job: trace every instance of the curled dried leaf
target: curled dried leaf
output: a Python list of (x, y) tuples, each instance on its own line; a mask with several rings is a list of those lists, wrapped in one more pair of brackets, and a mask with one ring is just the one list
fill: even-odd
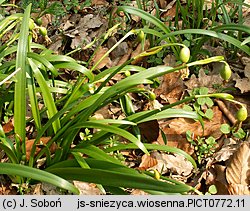
[(249, 143), (245, 142), (244, 142), (233, 155), (229, 162), (229, 163), (226, 170), (226, 177), (228, 184), (228, 189), (230, 193), (230, 194), (234, 195), (245, 194), (250, 194), (249, 186), (250, 184), (250, 148)]

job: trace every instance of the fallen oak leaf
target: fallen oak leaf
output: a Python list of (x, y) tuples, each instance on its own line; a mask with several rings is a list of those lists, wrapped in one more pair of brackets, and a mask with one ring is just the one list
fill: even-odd
[[(36, 155), (41, 151), (42, 147), (43, 147), (50, 141), (51, 137), (42, 137), (38, 143), (37, 145), (36, 143), (36, 148), (35, 155)], [(26, 157), (28, 161), (30, 159), (31, 151), (35, 141), (35, 139), (30, 139), (32, 140), (27, 140), (26, 143)], [(50, 152), (53, 153), (54, 153), (57, 148), (57, 145), (54, 143), (53, 143), (50, 148)]]
[(193, 169), (193, 165), (188, 161), (184, 158), (184, 156), (176, 154), (170, 154), (160, 153), (156, 151), (152, 153), (152, 156), (157, 160), (157, 164), (150, 168), (152, 170), (156, 170), (162, 174), (164, 174), (170, 172), (180, 175), (187, 176), (191, 173)]
[(224, 120), (221, 112), (216, 105), (212, 108), (214, 114), (213, 118), (210, 120), (204, 119), (204, 132), (201, 123), (200, 122), (192, 120), (193, 119), (178, 118), (174, 119), (170, 122), (169, 127), (173, 129), (180, 134), (186, 134), (186, 131), (191, 131), (196, 136), (202, 137), (203, 136), (212, 136), (216, 139), (220, 138), (222, 134), (221, 130), (220, 132), (220, 127), (223, 122), (224, 124)]
[[(91, 63), (94, 64), (96, 63), (107, 53), (108, 49), (109, 48), (105, 48), (101, 47), (100, 48), (93, 58)], [(111, 57), (107, 56), (97, 65), (96, 69), (101, 69), (106, 66), (109, 66), (107, 67), (111, 66), (111, 62), (112, 63), (110, 58)]]
[(8, 122), (2, 126), (4, 133), (8, 133), (12, 131), (14, 128), (13, 122), (11, 121)]
[(239, 88), (241, 92), (241, 93), (245, 93), (250, 91), (250, 82), (249, 78), (245, 78), (241, 79), (237, 79), (235, 80), (236, 82), (235, 87)]
[(156, 165), (157, 165), (158, 161), (157, 163), (157, 160), (153, 154), (151, 153), (150, 155), (144, 154), (142, 157), (142, 159), (138, 169), (141, 170), (146, 170)]
[(245, 194), (250, 195), (250, 191), (249, 187), (250, 183), (250, 147), (248, 142), (244, 142), (233, 155), (230, 160), (227, 166), (226, 173), (226, 179), (228, 183), (228, 189), (230, 194), (233, 195), (241, 195)]

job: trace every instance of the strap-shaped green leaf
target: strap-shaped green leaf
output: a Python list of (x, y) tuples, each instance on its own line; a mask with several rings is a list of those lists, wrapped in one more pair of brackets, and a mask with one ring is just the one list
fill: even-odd
[[(26, 135), (25, 126), (26, 128), (26, 60), (28, 48), (29, 23), (30, 14), (31, 8), (31, 3), (26, 9), (23, 18), (20, 31), (20, 35), (17, 48), (16, 65), (16, 69), (20, 69), (21, 70), (17, 72), (16, 77), (17, 81), (15, 85), (14, 104), (14, 110), (15, 128), (15, 132), (23, 142), (24, 143), (26, 142), (24, 142)], [(25, 151), (25, 145), (26, 144), (22, 144), (23, 148), (22, 149), (24, 153)]]
[(9, 163), (0, 163), (0, 174), (4, 174), (11, 175), (19, 176), (33, 179), (39, 181), (45, 182), (70, 191), (76, 194), (79, 194), (79, 191), (75, 186), (64, 179), (63, 179), (58, 176), (57, 176), (45, 171), (33, 168), (30, 167), (17, 164)]

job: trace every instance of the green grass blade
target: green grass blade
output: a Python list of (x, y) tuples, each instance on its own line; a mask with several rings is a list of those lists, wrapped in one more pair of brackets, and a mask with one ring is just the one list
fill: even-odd
[(35, 125), (38, 131), (42, 128), (41, 120), (40, 115), (38, 104), (36, 93), (36, 89), (35, 84), (33, 73), (30, 68), (31, 67), (27, 67), (27, 85), (28, 91), (30, 102), (32, 113), (34, 119)]
[[(171, 32), (171, 31), (168, 26), (161, 21), (157, 18), (154, 16), (146, 12), (135, 7), (125, 6), (119, 6), (117, 9), (118, 13), (119, 11), (123, 11), (123, 12), (135, 15), (153, 24), (160, 29), (165, 33), (167, 34)], [(173, 37), (169, 37), (168, 43), (169, 42), (176, 43), (176, 39)], [(178, 55), (175, 47), (172, 47), (173, 51), (174, 51), (175, 55)]]
[(1, 19), (0, 26), (0, 33), (10, 24), (14, 21), (15, 21), (20, 18), (24, 16), (23, 15), (22, 13), (15, 13), (17, 14), (13, 14), (7, 17), (2, 20)]
[(123, 137), (127, 139), (133, 143), (140, 149), (145, 153), (148, 154), (148, 152), (143, 143), (140, 141), (133, 135), (127, 131), (117, 127), (110, 125), (106, 125), (99, 123), (89, 121), (87, 122), (81, 122), (76, 124), (70, 128), (70, 132), (71, 131), (75, 129), (84, 128), (82, 127), (89, 128), (97, 128), (111, 133), (116, 134)]
[[(150, 144), (144, 144), (147, 149), (150, 150), (156, 150), (169, 152), (178, 154), (184, 156), (187, 160), (191, 162), (195, 169), (197, 168), (197, 166), (195, 160), (188, 154), (182, 150), (175, 147), (168, 146), (164, 145)], [(103, 151), (108, 152), (106, 153), (111, 152), (119, 150), (133, 149), (137, 149), (137, 146), (133, 144), (120, 144), (120, 145), (108, 148)]]
[(127, 120), (115, 119), (91, 119), (91, 122), (95, 123), (106, 124), (116, 124), (123, 125), (121, 124), (130, 125), (136, 125), (135, 123)]
[(73, 151), (75, 152), (71, 152), (71, 153), (74, 157), (78, 164), (83, 168), (90, 169), (89, 165), (87, 163), (83, 157), (82, 156), (80, 152)]
[(236, 31), (245, 32), (249, 34), (250, 34), (250, 27), (245, 25), (240, 24), (236, 24), (232, 23), (230, 24), (226, 24), (218, 26), (212, 28), (211, 30), (215, 31), (219, 31), (220, 32), (225, 30), (228, 31)]
[[(74, 157), (82, 168), (89, 169), (90, 169), (90, 168), (86, 161), (82, 156), (81, 153), (77, 152), (72, 152), (72, 153)], [(97, 186), (102, 193), (105, 194), (106, 194), (106, 192), (102, 185), (98, 184), (97, 185)]]
[(220, 0), (218, 0), (218, 2), (221, 8), (223, 15), (225, 23), (227, 24), (231, 23), (231, 20), (228, 13), (224, 3), (224, 1)]
[[(153, 115), (148, 116), (150, 117), (145, 118), (138, 122), (138, 123), (147, 122), (147, 121), (163, 119), (168, 118), (176, 118), (180, 117), (185, 118), (195, 119), (195, 120), (199, 119), (199, 117), (197, 113), (192, 111), (188, 111), (181, 109), (170, 109), (172, 108), (165, 110)], [(145, 111), (145, 113), (143, 112), (138, 113), (141, 115), (147, 114), (146, 113), (149, 111)], [(130, 119), (128, 116), (128, 120)]]
[(154, 16), (153, 16), (146, 12), (142, 10), (135, 7), (125, 6), (122, 6), (118, 7), (118, 12), (121, 11), (138, 16), (147, 21), (148, 21), (156, 26), (164, 32), (166, 33), (170, 33), (171, 32), (169, 28), (162, 22)]
[[(47, 108), (48, 113), (48, 117), (51, 118), (58, 112), (54, 102), (54, 100), (49, 89), (48, 85), (45, 80), (37, 65), (36, 65), (32, 59), (28, 59), (30, 65), (36, 79), (42, 91), (42, 93), (45, 105)], [(58, 119), (52, 123), (53, 128), (55, 133), (60, 129), (60, 120)]]
[(103, 94), (101, 93), (100, 93), (90, 96), (87, 98), (81, 101), (78, 105), (73, 108), (63, 117), (61, 123), (62, 121), (62, 125), (65, 125), (70, 119), (70, 118), (79, 112), (89, 107), (95, 103), (98, 98)]
[(246, 38), (241, 44), (241, 45), (245, 45), (250, 42), (250, 37)]
[[(145, 111), (133, 114), (134, 115), (131, 115), (127, 118), (126, 119), (133, 122), (137, 123), (140, 121), (153, 115), (168, 109), (180, 104), (188, 102), (191, 100), (192, 100), (196, 97), (192, 96), (190, 97), (184, 98), (184, 99), (166, 106), (162, 107), (161, 110), (157, 109), (158, 110)], [(94, 137), (87, 143), (90, 144), (98, 144), (102, 142), (108, 138), (113, 134), (105, 132), (101, 132), (99, 133), (94, 135)], [(124, 129), (128, 129), (128, 126), (124, 125), (121, 125), (120, 128)], [(201, 121), (199, 118), (198, 120), (201, 122)]]
[(159, 181), (148, 177), (148, 178), (143, 175), (137, 174), (132, 175), (128, 173), (122, 173), (114, 171), (94, 169), (85, 169), (70, 167), (68, 168), (57, 168), (49, 169), (48, 171), (61, 177), (67, 179), (72, 180), (76, 180), (94, 183), (110, 186), (131, 188), (151, 190), (161, 191), (167, 193), (183, 193), (192, 190), (192, 187), (182, 184), (177, 185)]
[(7, 146), (1, 143), (0, 142), (0, 147), (6, 154), (11, 161), (13, 163), (17, 164), (19, 163), (17, 157), (13, 151), (11, 150), (13, 149), (11, 149)]
[[(14, 102), (14, 110), (15, 128), (15, 132), (23, 142), (24, 143), (25, 143), (26, 131), (25, 132), (26, 122), (26, 60), (28, 48), (29, 22), (30, 13), (31, 9), (31, 4), (26, 8), (22, 22), (20, 31), (20, 35), (17, 48), (16, 65), (16, 69), (20, 69), (16, 75), (16, 77), (17, 81), (15, 85)], [(22, 149), (24, 154), (25, 150), (25, 144), (22, 144), (23, 148)]]
[[(91, 158), (87, 158), (86, 160), (85, 158), (86, 163), (88, 164), (91, 169), (106, 170), (110, 171), (111, 172), (116, 172), (129, 175), (133, 175), (142, 177), (147, 178), (148, 178), (145, 173), (150, 174), (150, 172), (143, 173), (135, 170), (136, 169), (129, 168), (123, 165), (95, 159)], [(57, 163), (47, 168), (46, 170), (49, 171), (52, 169), (64, 168), (73, 167), (80, 167), (78, 162), (75, 160), (74, 160), (70, 159), (72, 160), (67, 160), (60, 162)], [(161, 178), (167, 181), (171, 184), (180, 185), (185, 185), (186, 188), (194, 190), (192, 189), (195, 189), (178, 181), (170, 178), (161, 176)]]
[(92, 106), (88, 108), (86, 112), (84, 112), (82, 119), (85, 121), (89, 118), (100, 105), (107, 100), (109, 100), (122, 93), (137, 85), (145, 83), (151, 83), (150, 79), (152, 79), (170, 72), (178, 71), (177, 70), (182, 68), (181, 66), (176, 68), (169, 67), (165, 66), (158, 66), (156, 67), (150, 68), (144, 71), (142, 71), (124, 79), (120, 81), (111, 87), (106, 90), (95, 102)]
[(59, 177), (48, 172), (22, 165), (9, 163), (0, 163), (0, 174), (15, 175), (23, 177), (25, 177), (44, 182), (49, 183), (55, 186), (71, 191), (72, 193), (79, 194), (79, 190), (72, 184), (65, 180)]
[(72, 58), (68, 56), (63, 55), (59, 55), (47, 54), (49, 55), (45, 54), (46, 55), (40, 54), (46, 59), (52, 63), (55, 62), (75, 62), (76, 64), (76, 61)]
[(1, 5), (7, 0), (0, 0), (0, 5)]
[(99, 148), (93, 145), (88, 145), (83, 148), (72, 149), (71, 152), (79, 152), (87, 155), (91, 157), (99, 160), (106, 161), (117, 164), (121, 165), (121, 162), (118, 160), (110, 156), (102, 150)]
[(27, 55), (28, 57), (33, 59), (39, 62), (49, 69), (53, 74), (54, 76), (58, 76), (58, 72), (57, 70), (47, 59), (40, 55), (32, 52), (29, 52)]
[(187, 30), (182, 30), (174, 32), (168, 33), (170, 34), (165, 35), (160, 39), (163, 40), (168, 37), (170, 36), (174, 36), (182, 34), (198, 34), (205, 35), (216, 38), (220, 39), (232, 44), (249, 55), (250, 55), (250, 49), (248, 46), (244, 45), (242, 45), (240, 41), (228, 35), (218, 32), (212, 31), (212, 30), (194, 29), (185, 29)]
[(91, 81), (95, 80), (94, 79), (94, 76), (92, 72), (85, 67), (81, 65), (74, 62), (64, 62), (62, 63), (54, 64), (54, 67), (57, 68), (62, 68), (66, 69), (75, 70), (87, 76), (90, 80)]
[[(106, 69), (95, 76), (95, 81), (97, 81), (101, 80), (106, 77), (118, 68), (117, 66), (113, 67), (112, 67), (108, 69)], [(124, 72), (128, 70), (128, 71), (135, 72), (139, 72), (145, 70), (145, 68), (138, 66), (130, 65), (128, 65), (124, 67), (121, 71), (122, 72)]]

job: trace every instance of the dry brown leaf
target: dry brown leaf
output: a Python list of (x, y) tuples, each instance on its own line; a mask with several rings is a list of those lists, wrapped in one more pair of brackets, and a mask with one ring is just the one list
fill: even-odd
[(193, 165), (182, 156), (177, 154), (171, 155), (173, 154), (165, 154), (156, 151), (151, 154), (156, 158), (157, 162), (157, 165), (154, 166), (149, 169), (154, 169), (163, 174), (170, 172), (175, 174), (177, 173), (178, 175), (187, 176), (191, 173), (193, 169)]
[(82, 32), (78, 35), (77, 35), (72, 39), (70, 47), (73, 49), (75, 49), (82, 46), (83, 44), (84, 43), (88, 43), (88, 45), (91, 41), (91, 39), (92, 38), (88, 37), (88, 33), (84, 32)]
[(227, 166), (226, 173), (226, 177), (228, 184), (228, 189), (230, 193), (230, 194), (235, 195), (244, 194), (250, 195), (250, 191), (249, 187), (250, 183), (250, 147), (248, 142), (244, 142), (233, 155), (230, 160), (230, 161)]
[(214, 165), (209, 168), (208, 168), (207, 172), (206, 183), (207, 186), (214, 185), (216, 186), (217, 190), (217, 194), (220, 195), (227, 195), (229, 194), (227, 186), (227, 182), (226, 180), (225, 173), (226, 167), (222, 165), (216, 164), (214, 164)]
[(98, 119), (112, 119), (112, 114), (109, 109), (109, 105), (107, 105), (103, 107), (94, 113), (93, 118)]
[(139, 169), (142, 170), (146, 170), (156, 165), (157, 165), (157, 161), (153, 154), (151, 153), (150, 155), (144, 154), (142, 157), (141, 164), (140, 162)]
[(243, 57), (242, 60), (243, 64), (245, 65), (244, 72), (245, 77), (249, 79), (250, 77), (250, 58), (247, 57)]
[(96, 5), (107, 6), (109, 3), (105, 0), (92, 0), (91, 2), (91, 6), (98, 6)]
[[(164, 7), (164, 4), (162, 5), (163, 7), (160, 8), (164, 8), (166, 12), (163, 13), (162, 16), (164, 18), (170, 17), (168, 18), (173, 19), (175, 17), (176, 13), (176, 3), (175, 5), (176, 0), (171, 1), (167, 6), (166, 4)], [(165, 2), (164, 0), (163, 2)]]
[(103, 20), (100, 16), (91, 14), (88, 14), (84, 16), (80, 19), (79, 24), (77, 27), (77, 29), (86, 31), (90, 29), (98, 28), (103, 24)]
[(2, 126), (3, 128), (4, 133), (8, 133), (12, 131), (14, 128), (13, 122), (11, 121), (8, 122)]
[(250, 91), (250, 79), (248, 78), (244, 78), (242, 79), (238, 79), (234, 80), (236, 81), (235, 87), (239, 88), (241, 92), (241, 93), (245, 93)]
[(170, 122), (169, 127), (173, 129), (180, 134), (184, 134), (189, 130), (196, 136), (212, 136), (216, 139), (218, 139), (222, 134), (221, 130), (220, 132), (220, 127), (223, 122), (224, 124), (224, 120), (222, 114), (222, 112), (217, 108), (219, 107), (215, 106), (212, 109), (214, 114), (213, 118), (210, 120), (204, 120), (204, 132), (203, 134), (203, 129), (200, 123), (200, 122), (189, 119), (179, 118), (177, 118), (171, 121), (171, 124)]
[(119, 66), (126, 62), (130, 57), (130, 56), (132, 52), (132, 50), (133, 49), (129, 48), (126, 54), (121, 57), (121, 58), (116, 65), (117, 66)]
[(147, 193), (144, 191), (138, 189), (134, 189), (131, 193), (131, 195), (149, 195), (149, 193)]
[(239, 145), (234, 139), (230, 138), (226, 139), (224, 139), (223, 142), (224, 143), (220, 150), (213, 155), (215, 156), (213, 156), (216, 162), (227, 161), (233, 154), (237, 149), (239, 146)]
[(248, 186), (239, 184), (232, 184), (228, 186), (228, 191), (230, 194), (231, 195), (250, 195), (250, 191)]
[[(93, 65), (94, 64), (97, 63), (108, 50), (108, 48), (106, 48), (100, 47), (100, 48), (97, 52), (92, 60)], [(97, 69), (102, 69), (103, 67), (108, 66), (111, 64), (111, 61), (109, 57), (108, 56), (106, 57), (100, 62), (96, 68)]]
[(78, 181), (73, 181), (74, 186), (79, 189), (80, 193), (80, 195), (101, 195), (102, 193), (96, 186), (95, 184), (91, 183), (84, 182)]
[[(52, 137), (42, 137), (38, 143), (36, 147), (35, 155), (36, 155), (41, 151), (42, 147), (48, 143), (51, 138)], [(32, 147), (34, 143), (35, 139), (30, 139), (32, 140), (27, 140), (26, 143), (26, 157), (29, 161), (30, 158), (30, 155)], [(56, 144), (54, 143), (53, 143), (50, 148), (50, 150), (53, 154), (57, 148)]]
[(185, 88), (184, 84), (182, 79), (180, 78), (181, 74), (180, 72), (172, 72), (174, 73), (165, 74), (162, 79), (161, 84), (156, 90), (155, 88), (155, 93), (156, 95), (161, 97), (164, 100), (169, 101), (167, 102), (171, 101), (171, 102), (179, 100), (183, 93)]
[(209, 92), (213, 93), (217, 91), (213, 87), (214, 84), (222, 84), (223, 82), (223, 81), (219, 74), (211, 75), (206, 75), (203, 69), (202, 68), (199, 72), (198, 78), (194, 75), (193, 74), (189, 80), (185, 82), (185, 84), (189, 90), (191, 90), (198, 87), (205, 87), (209, 88)]
[[(166, 127), (163, 126), (163, 122), (161, 125), (161, 128), (166, 137), (167, 141), (167, 145), (172, 147), (176, 147), (183, 150), (184, 151), (191, 155), (194, 153), (194, 149), (191, 145), (186, 139), (186, 136), (184, 135), (179, 134), (178, 132), (173, 129)], [(161, 133), (160, 133), (159, 137), (157, 141), (159, 144), (164, 145), (165, 145), (164, 140)]]

